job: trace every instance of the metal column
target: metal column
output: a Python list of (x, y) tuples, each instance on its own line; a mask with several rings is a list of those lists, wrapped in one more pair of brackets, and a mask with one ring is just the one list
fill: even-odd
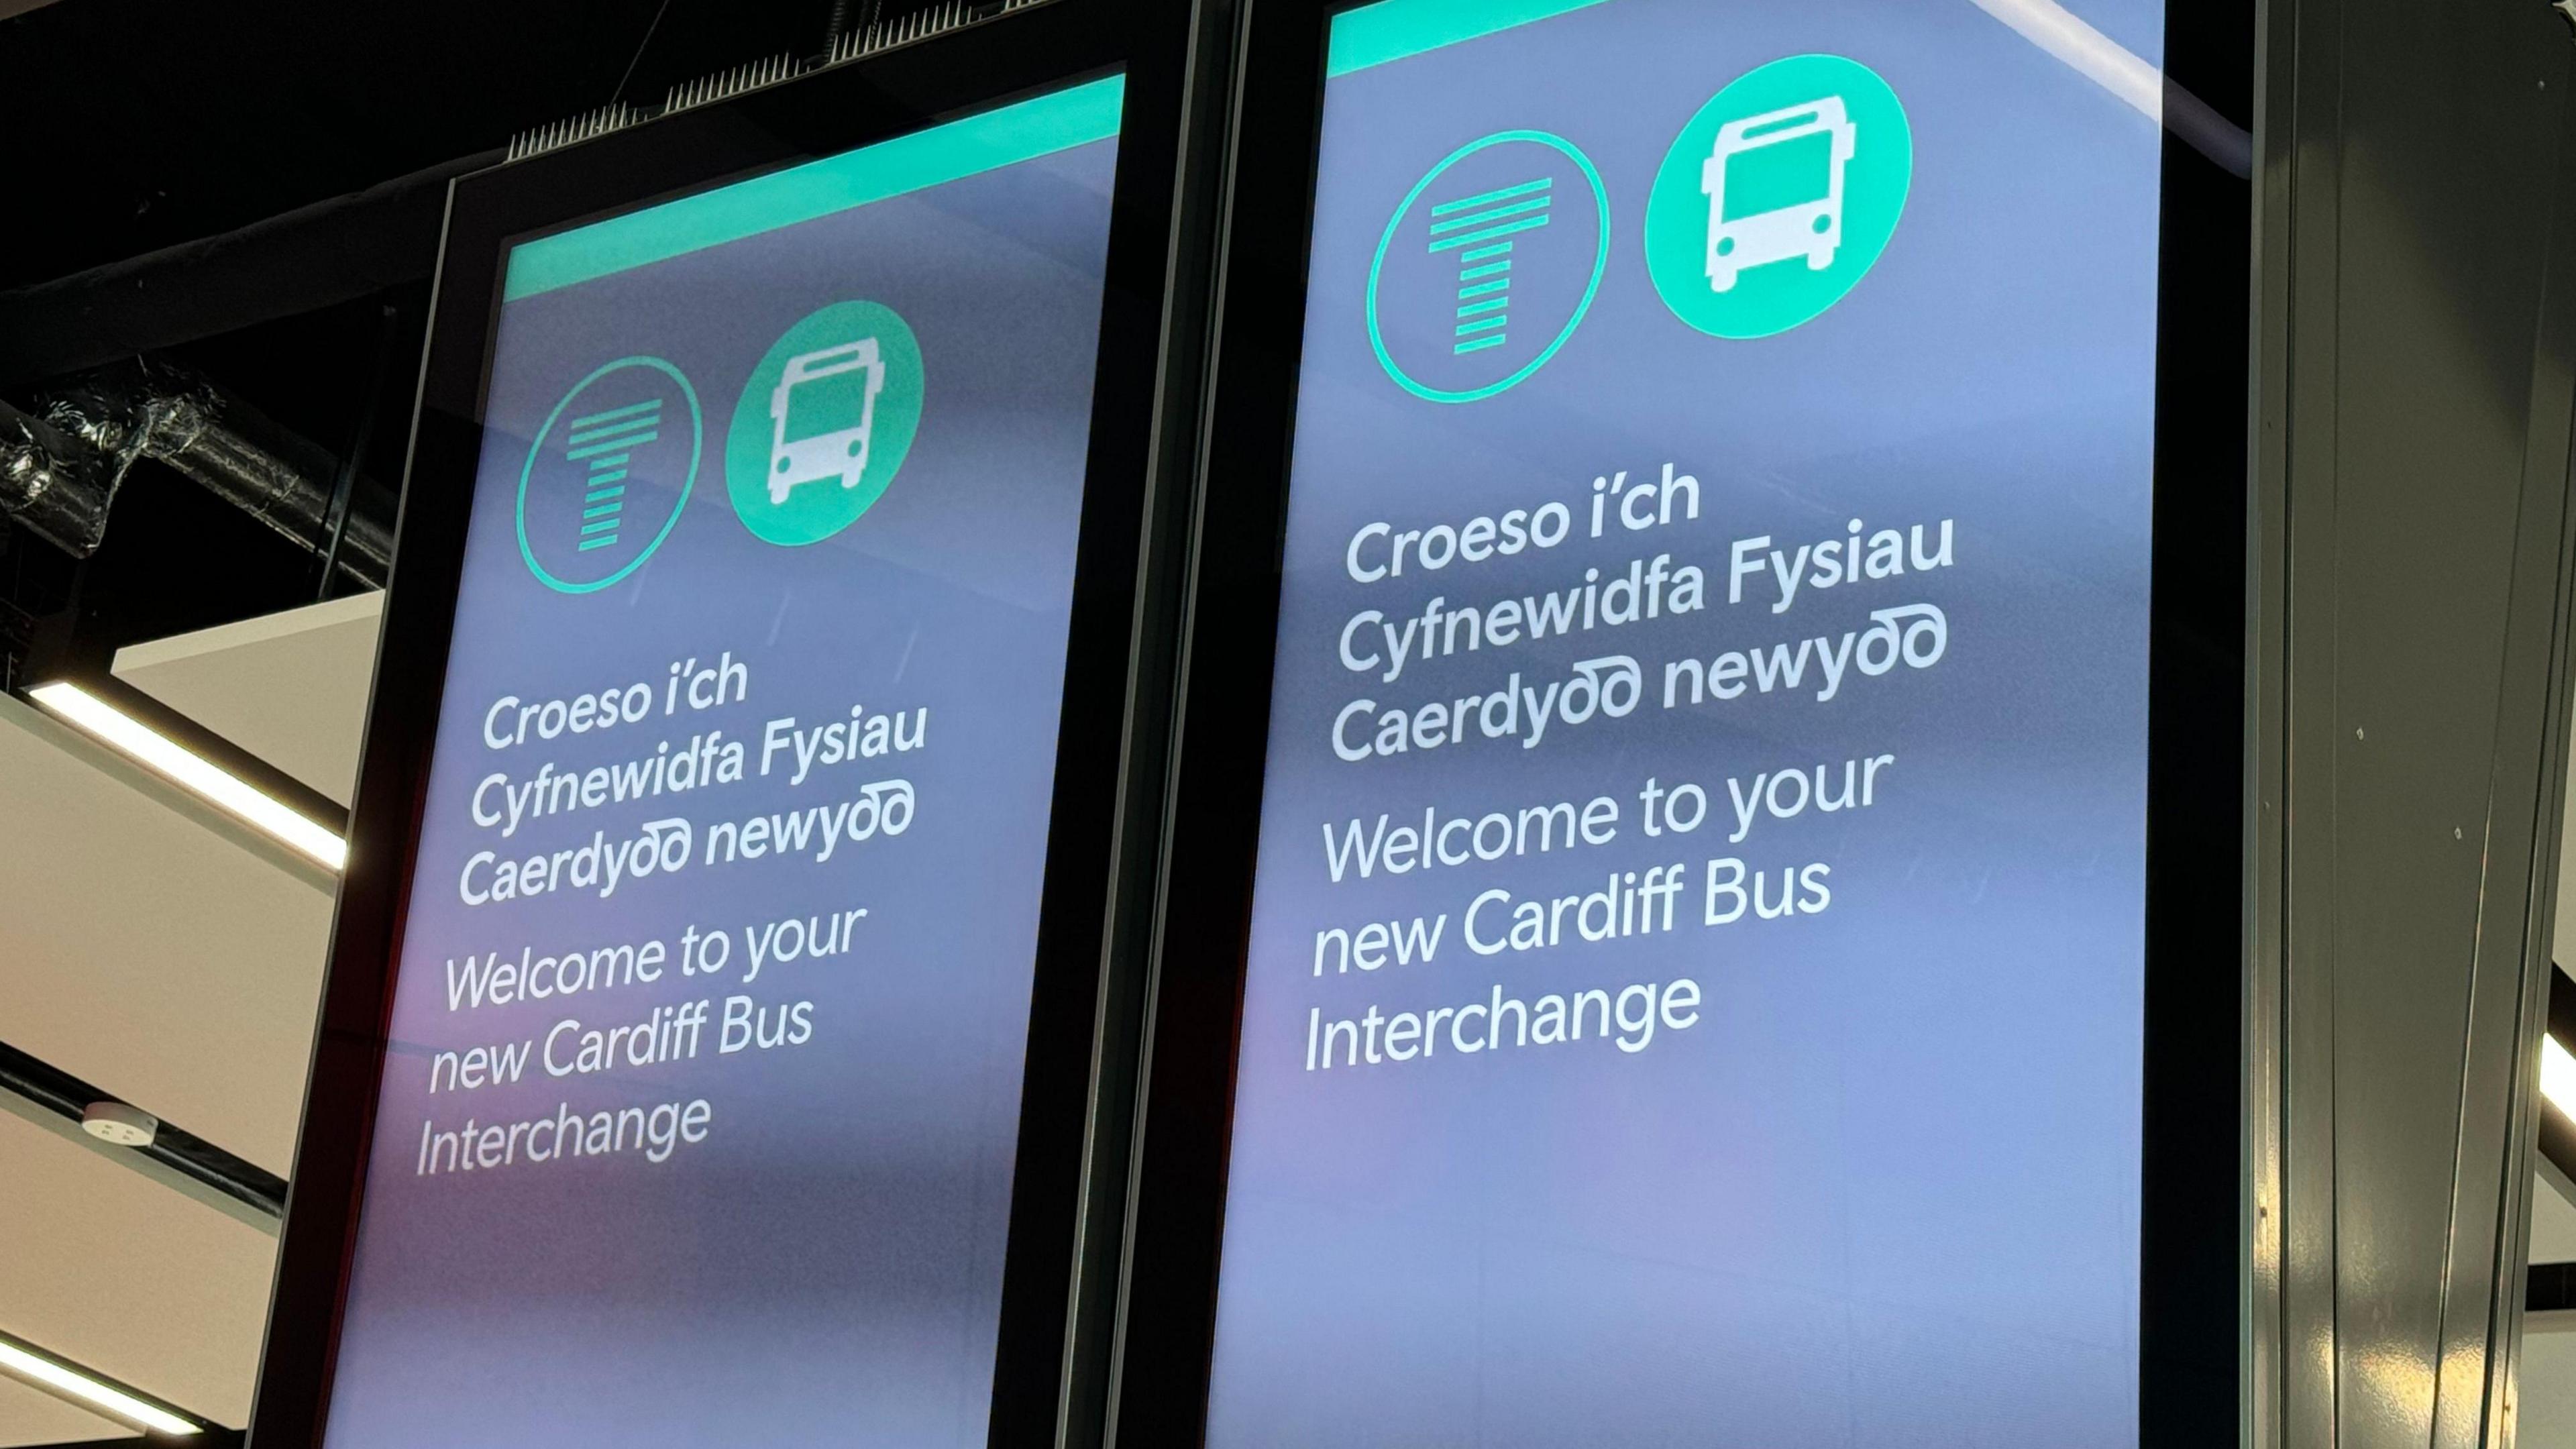
[(2458, 1449), (2511, 1443), (2510, 1376), (2531, 1163), (2531, 1096), (2564, 778), (2570, 562), (2568, 479), (2576, 256), (2569, 19), (2536, 0), (2272, 0), (2262, 24), (2248, 709), (2247, 1442), (2259, 1449)]

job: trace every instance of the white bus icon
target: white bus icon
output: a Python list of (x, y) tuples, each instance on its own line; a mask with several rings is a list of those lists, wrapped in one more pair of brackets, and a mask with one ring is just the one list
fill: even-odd
[(1829, 97), (1724, 123), (1702, 168), (1702, 187), (1710, 206), (1705, 268), (1712, 291), (1731, 291), (1743, 270), (1802, 255), (1811, 271), (1829, 268), (1841, 241), (1845, 169), (1855, 150), (1856, 132), (1840, 96)]
[(773, 505), (783, 504), (797, 484), (837, 478), (843, 488), (857, 488), (866, 465), (874, 406), (887, 378), (876, 337), (870, 337), (797, 355), (789, 360), (772, 395), (773, 443), (767, 493)]

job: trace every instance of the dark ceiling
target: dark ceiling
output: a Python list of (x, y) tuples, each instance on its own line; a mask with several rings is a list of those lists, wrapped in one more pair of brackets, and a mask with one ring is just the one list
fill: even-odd
[(15, 175), (36, 189), (15, 225), (0, 230), (0, 288), (24, 285), (242, 226), (273, 214), (506, 143), (511, 134), (610, 102), (632, 60), (625, 98), (658, 100), (670, 84), (772, 54), (819, 52), (830, 14), (829, 0), (556, 0), (356, 0), (212, 0), (63, 0), (0, 22), (0, 132)]
[[(0, 141), (19, 186), (0, 243), (0, 349), (47, 352), (93, 339), (38, 336), (11, 292), (241, 229), (281, 214), (506, 145), (513, 134), (619, 100), (657, 102), (672, 84), (773, 55), (820, 53), (834, 13), (830, 0), (211, 0), (58, 0), (0, 21)], [(99, 553), (78, 563), (0, 521), (0, 690), (123, 643), (268, 612), (318, 597), (322, 574), (315, 559), (156, 463), (134, 466)], [(233, 289), (222, 329), (176, 326), (164, 355), (198, 369), (333, 454), (360, 452), (367, 477), (399, 481), (434, 243), (435, 205), (421, 210), (418, 262), (387, 268), (382, 291), (327, 301), (242, 305), (240, 274), (197, 290)], [(126, 292), (127, 311), (184, 318), (202, 271), (194, 247), (177, 264), (155, 265), (146, 302)], [(847, 0), (851, 22), (927, 8), (928, 0)], [(42, 382), (22, 372), (0, 396), (24, 407)], [(360, 438), (367, 395), (382, 386), (378, 425)], [(69, 333), (57, 307), (40, 326)]]

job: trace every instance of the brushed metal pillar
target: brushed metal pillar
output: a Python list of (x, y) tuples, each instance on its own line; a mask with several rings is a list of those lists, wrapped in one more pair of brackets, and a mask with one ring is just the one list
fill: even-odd
[(2531, 1164), (2531, 1099), (2563, 790), (2570, 569), (2569, 419), (2576, 388), (2576, 194), (2570, 191), (2571, 24), (2541, 0), (2270, 0), (2261, 23), (2248, 717), (2246, 1442), (2256, 1449), (2464, 1449), (2511, 1445), (2510, 1385)]

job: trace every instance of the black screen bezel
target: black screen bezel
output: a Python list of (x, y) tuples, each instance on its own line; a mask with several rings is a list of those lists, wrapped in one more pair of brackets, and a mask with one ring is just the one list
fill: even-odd
[(270, 1449), (322, 1443), (356, 1239), (404, 919), (452, 633), (507, 248), (522, 241), (847, 150), (1116, 72), (1126, 75), (1010, 1212), (989, 1443), (1050, 1442), (1059, 1417), (1085, 1147), (1085, 1091), (1093, 1066), (1123, 736), (1167, 277), (1188, 13), (1181, 0), (1052, 0), (1032, 8), (457, 180), (450, 198), (351, 832), (251, 1428)]
[[(1238, 39), (1231, 175), (1303, 178), (1304, 186), (1233, 187), (1223, 221), (1222, 324), (1212, 393), (1176, 767), (1118, 1342), (1113, 1411), (1117, 1442), (1160, 1445), (1204, 1442), (1255, 854), (1264, 784), (1287, 502), (1330, 18), (1367, 0), (1247, 0)], [(2140, 1444), (2197, 1448), (2234, 1439), (2238, 1414), (2241, 950), (2245, 541), (2250, 511), (2251, 155), (2215, 160), (2167, 132), (2162, 157), (2150, 639), (2141, 1259)], [(2251, 0), (2168, 1), (2166, 77), (2237, 127), (2251, 130), (2256, 31)]]

